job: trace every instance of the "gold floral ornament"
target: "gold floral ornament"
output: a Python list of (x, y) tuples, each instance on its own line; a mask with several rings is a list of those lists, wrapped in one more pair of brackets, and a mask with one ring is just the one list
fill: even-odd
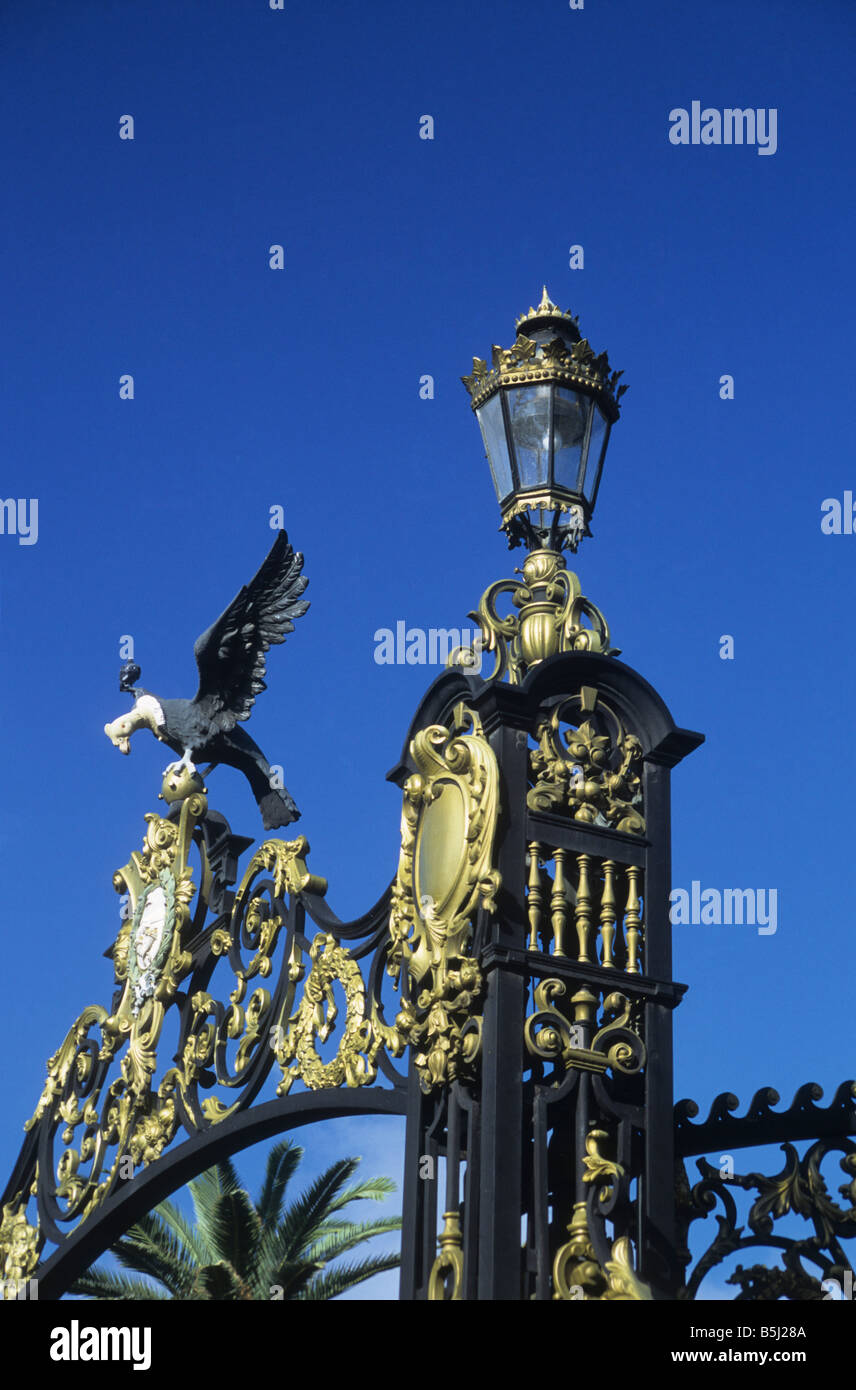
[(574, 1207), (572, 1219), (568, 1227), (569, 1239), (557, 1252), (553, 1264), (554, 1300), (579, 1301), (650, 1301), (653, 1297), (650, 1287), (639, 1278), (633, 1266), (631, 1242), (626, 1236), (612, 1243), (610, 1259), (602, 1266), (597, 1259), (589, 1231), (585, 1202), (577, 1202)]
[[(373, 1082), (377, 1074), (375, 1059), (383, 1040), (373, 1029), (366, 1015), (366, 989), (358, 963), (329, 933), (318, 933), (310, 949), (311, 968), (307, 977), (299, 1006), (289, 1020), (287, 1031), (278, 1040), (275, 1056), (283, 1069), (283, 1080), (276, 1091), (278, 1095), (286, 1094), (298, 1077), (312, 1090), (341, 1086), (356, 1087)], [(333, 989), (334, 982), (340, 984), (344, 991), (346, 1006), (344, 1026), (335, 1058), (325, 1063), (317, 1052), (316, 1039), (323, 1044), (331, 1036), (338, 1012)]]
[(41, 1241), (39, 1230), (28, 1223), (25, 1212), (26, 1201), (20, 1192), (12, 1202), (3, 1206), (0, 1224), (0, 1251), (3, 1255), (2, 1272), (3, 1299), (17, 1298), (22, 1285), (26, 1284), (38, 1264)]
[(448, 727), (434, 724), (416, 735), (409, 748), (417, 770), (405, 783), (398, 873), (392, 892), (388, 971), (397, 982), (403, 973), (408, 989), (393, 1029), (400, 1039), (412, 1046), (421, 1086), (426, 1093), (453, 1080), (475, 1061), (480, 1045), (480, 1018), (476, 1012), (483, 986), (482, 972), (469, 952), (474, 917), (479, 906), (492, 913), (501, 878), (493, 866), (493, 849), (499, 805), (497, 761), (475, 714), (459, 704)]
[[(511, 684), (519, 684), (529, 669), (553, 655), (570, 652), (589, 652), (617, 656), (621, 652), (612, 646), (607, 620), (595, 604), (583, 596), (578, 576), (567, 569), (564, 556), (558, 551), (540, 548), (529, 555), (519, 573), (522, 579), (501, 579), (488, 586), (476, 610), (468, 615), (479, 626), (482, 632), (474, 648), (458, 648), (450, 654), (448, 665), (481, 670), (484, 652), (495, 653), (494, 669), (484, 679), (508, 679)], [(516, 612), (501, 615), (496, 604), (504, 595), (509, 597)]]
[[(549, 717), (542, 718), (536, 729), (538, 748), (531, 753), (531, 770), (535, 784), (526, 797), (532, 811), (568, 810), (573, 821), (615, 828), (626, 833), (644, 835), (646, 822), (642, 814), (642, 747), (636, 736), (627, 733), (620, 719), (592, 688), (583, 687), (580, 693), (556, 705)], [(563, 732), (562, 723), (571, 723), (571, 727)]]

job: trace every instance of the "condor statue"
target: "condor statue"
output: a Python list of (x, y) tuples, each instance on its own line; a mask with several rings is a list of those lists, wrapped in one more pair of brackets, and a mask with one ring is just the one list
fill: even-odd
[(122, 754), (130, 754), (130, 735), (146, 727), (181, 757), (181, 762), (170, 764), (166, 771), (195, 770), (194, 760), (211, 762), (211, 768), (222, 762), (245, 774), (259, 807), (266, 831), (284, 826), (299, 818), (299, 810), (286, 789), (274, 786), (270, 767), (260, 748), (237, 723), (249, 719), (256, 696), (265, 689), (265, 654), (272, 644), (280, 644), (293, 629), (293, 620), (305, 613), (310, 604), (301, 598), (309, 580), (302, 575), (303, 555), (292, 548), (284, 531), (280, 531), (267, 557), (250, 584), (244, 586), (216, 622), (195, 642), (194, 651), (199, 672), (199, 689), (193, 699), (163, 699), (134, 685), (141, 675), (139, 666), (128, 662), (120, 671), (120, 690), (135, 696), (132, 711), (105, 725), (105, 732)]

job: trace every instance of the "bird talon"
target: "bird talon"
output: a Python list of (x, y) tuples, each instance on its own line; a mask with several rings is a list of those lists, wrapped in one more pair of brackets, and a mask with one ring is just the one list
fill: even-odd
[(178, 773), (186, 770), (192, 774), (196, 772), (196, 767), (192, 760), (192, 750), (188, 750), (184, 754), (181, 760), (173, 762), (166, 767), (164, 775), (174, 772)]

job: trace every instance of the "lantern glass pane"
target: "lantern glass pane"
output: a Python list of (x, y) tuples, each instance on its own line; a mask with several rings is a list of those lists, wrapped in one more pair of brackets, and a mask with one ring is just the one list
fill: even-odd
[(589, 396), (556, 386), (554, 405), (554, 479), (557, 485), (571, 492), (579, 491), (581, 469), (583, 462), (583, 449), (592, 401)]
[(592, 503), (596, 492), (599, 469), (602, 457), (607, 427), (607, 422), (599, 407), (595, 406), (593, 415), (583, 491), (587, 502)]
[(502, 502), (513, 489), (508, 447), (505, 432), (500, 398), (498, 394), (492, 397), (476, 411), (498, 501)]
[(520, 488), (524, 490), (549, 484), (550, 464), (550, 405), (551, 387), (547, 385), (510, 388), (506, 396), (511, 430), (514, 446)]

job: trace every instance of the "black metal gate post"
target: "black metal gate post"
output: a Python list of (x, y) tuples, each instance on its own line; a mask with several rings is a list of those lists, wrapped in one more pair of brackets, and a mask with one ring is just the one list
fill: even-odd
[[(444, 1218), (432, 1274), (426, 1279), (424, 1224), (432, 1178), (418, 1183), (421, 1238), (405, 1245), (402, 1297), (464, 1297), (468, 1288), (481, 1300), (606, 1296), (673, 1297), (680, 1278), (675, 1262), (671, 1015), (685, 988), (671, 981), (669, 776), (671, 769), (702, 737), (677, 728), (662, 701), (642, 678), (612, 657), (581, 651), (554, 657), (533, 667), (518, 684), (450, 672), (432, 685), (412, 725), (404, 761), (391, 776), (404, 785), (419, 772), (412, 753), (419, 738), (479, 738), (495, 758), (498, 794), (492, 868), (500, 880), (493, 904), (474, 913), (468, 950), (482, 984), (457, 1032), (478, 1026), (478, 1053), (434, 1080), (423, 1065), (420, 1085), (436, 1100), (431, 1133), (439, 1158), (448, 1164), (447, 1108), (453, 1085), (479, 1119), (455, 1139), (451, 1162), (470, 1167), (478, 1186), (478, 1220), (457, 1197), (450, 1213), (439, 1190), (432, 1207)], [(409, 1111), (421, 1138), (408, 1137), (408, 1168), (428, 1147), (425, 1107)], [(433, 1181), (446, 1181), (439, 1163)]]

